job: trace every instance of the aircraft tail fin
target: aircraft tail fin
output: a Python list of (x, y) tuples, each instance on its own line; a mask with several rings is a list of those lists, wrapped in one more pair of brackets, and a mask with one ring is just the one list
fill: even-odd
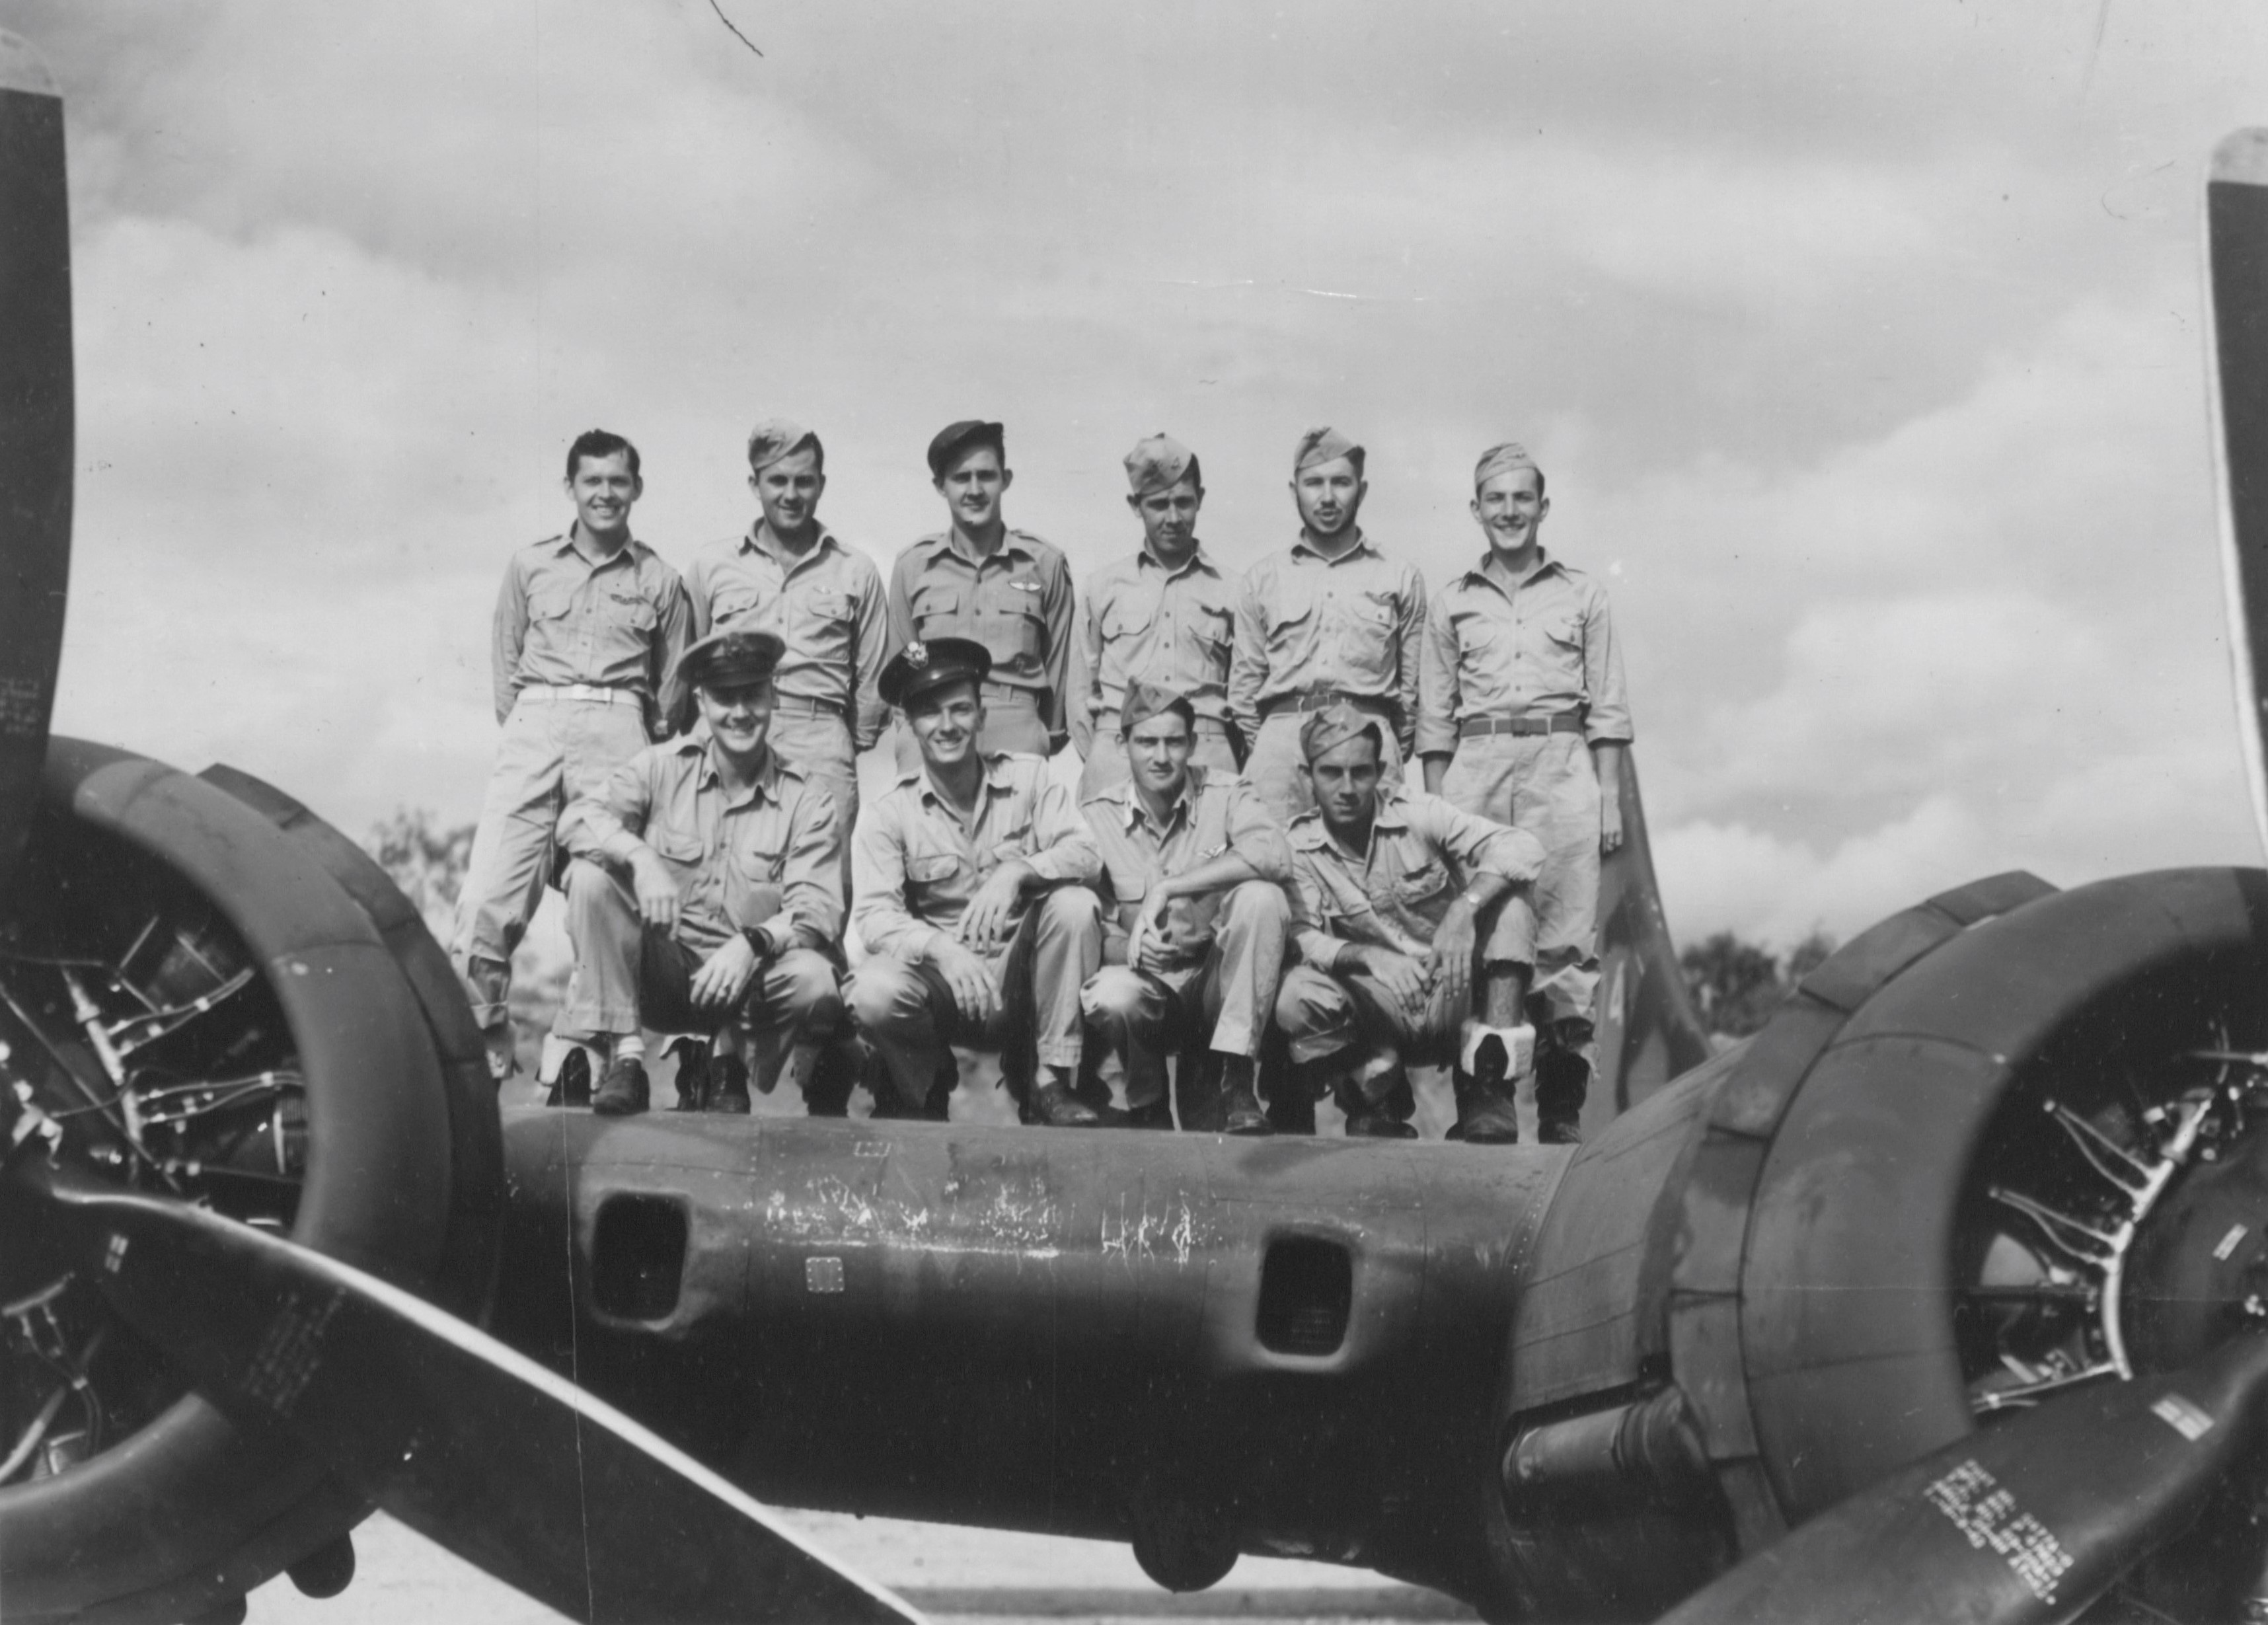
[(1621, 790), (1624, 844), (1602, 863), (1599, 905), (1600, 986), (1597, 1004), (1597, 1055), (1589, 1114), (1615, 1114), (1637, 1104), (1672, 1078), (1707, 1059), (1711, 1043), (1690, 1000), (1661, 906), (1632, 751), (1622, 752)]

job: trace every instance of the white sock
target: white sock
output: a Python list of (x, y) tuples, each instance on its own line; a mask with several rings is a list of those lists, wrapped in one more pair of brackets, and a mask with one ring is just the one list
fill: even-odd
[(617, 1061), (623, 1060), (643, 1061), (646, 1053), (646, 1046), (642, 1033), (616, 1036), (613, 1045), (613, 1058)]
[(1491, 1034), (1502, 1039), (1508, 1060), (1507, 1080), (1517, 1078), (1531, 1071), (1535, 1037), (1534, 1026), (1525, 1024), (1506, 1027), (1491, 1027), (1474, 1019), (1466, 1023), (1461, 1051), (1461, 1066), (1469, 1075), (1475, 1070), (1475, 1059), (1480, 1042)]

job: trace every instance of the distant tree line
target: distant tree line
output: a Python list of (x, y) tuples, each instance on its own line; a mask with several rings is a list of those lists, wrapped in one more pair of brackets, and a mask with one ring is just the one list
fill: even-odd
[(1760, 1029), (1801, 979), (1832, 953), (1837, 944), (1825, 932), (1815, 930), (1782, 957), (1729, 932), (1719, 932), (1682, 950), (1679, 961), (1697, 1010), (1712, 1035), (1727, 1040), (1744, 1037)]

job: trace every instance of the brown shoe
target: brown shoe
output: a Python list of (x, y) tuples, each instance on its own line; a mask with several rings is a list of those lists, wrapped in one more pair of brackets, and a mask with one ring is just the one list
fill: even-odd
[(641, 1060), (619, 1057), (608, 1063), (591, 1105), (593, 1114), (612, 1116), (630, 1115), (646, 1112), (649, 1103), (649, 1085)]
[(692, 1113), (711, 1109), (710, 1096), (711, 1083), (711, 1062), (706, 1043), (682, 1040), (670, 1046), (677, 1062), (675, 1076), (676, 1101), (673, 1110)]
[(1519, 1131), (1514, 1080), (1507, 1077), (1509, 1060), (1503, 1040), (1492, 1033), (1479, 1042), (1473, 1057), (1475, 1071), (1469, 1075), (1461, 1069), (1454, 1073), (1454, 1092), (1458, 1108), (1458, 1120), (1447, 1136), (1475, 1144), (1517, 1144)]
[(1256, 1101), (1248, 1075), (1225, 1078), (1221, 1092), (1222, 1133), (1242, 1137), (1267, 1136), (1274, 1133), (1274, 1127)]
[(1033, 1097), (1034, 1115), (1041, 1123), (1055, 1128), (1086, 1128), (1098, 1126), (1101, 1121), (1100, 1114), (1092, 1107), (1077, 1099), (1064, 1085), (1058, 1081), (1051, 1081), (1039, 1085)]
[(588, 1053), (578, 1046), (570, 1049), (562, 1060), (545, 1103), (547, 1107), (586, 1108), (591, 1105), (592, 1075)]
[(745, 1063), (737, 1055), (715, 1058), (710, 1064), (711, 1085), (705, 1108), (708, 1112), (731, 1114), (748, 1114), (753, 1108), (748, 1088), (748, 1072)]

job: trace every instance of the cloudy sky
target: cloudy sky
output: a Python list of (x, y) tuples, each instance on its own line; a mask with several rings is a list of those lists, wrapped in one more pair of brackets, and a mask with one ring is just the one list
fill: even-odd
[(1018, 478), (1008, 511), (1088, 570), (1135, 543), (1117, 460), (1141, 434), (1168, 428), (1205, 460), (1208, 544), (1237, 566), (1289, 542), (1288, 456), (1302, 428), (1329, 421), (1372, 450), (1368, 533), (1440, 581), (1476, 552), (1465, 479), (1481, 447), (1516, 436), (1543, 457), (1555, 504), (1546, 540), (1609, 582), (1624, 633), (1647, 798), (1673, 927), (1790, 940), (1816, 923), (1839, 932), (1974, 874), (2024, 865), (2065, 885), (2139, 866), (2257, 859), (2235, 746), (2212, 529), (2197, 264), (2198, 166), (2221, 132), (2268, 120), (2268, 12), (2248, 4), (1888, 0), (1877, 4), (892, 4), (719, 0), (761, 59), (701, 0), (334, 5), (0, 0), (0, 22), (36, 41), (70, 94), (82, 449), (73, 596), (58, 725), (197, 767), (225, 759), (284, 783), (352, 832), (404, 804), (470, 819), (494, 744), (484, 643), (496, 582), (511, 549), (564, 524), (557, 460), (575, 431), (602, 423), (641, 444), (649, 481), (637, 529), (673, 562), (747, 519), (740, 441), (756, 415), (799, 415), (828, 443), (828, 519), (881, 562), (939, 520), (921, 448), (952, 417), (1003, 417)]

